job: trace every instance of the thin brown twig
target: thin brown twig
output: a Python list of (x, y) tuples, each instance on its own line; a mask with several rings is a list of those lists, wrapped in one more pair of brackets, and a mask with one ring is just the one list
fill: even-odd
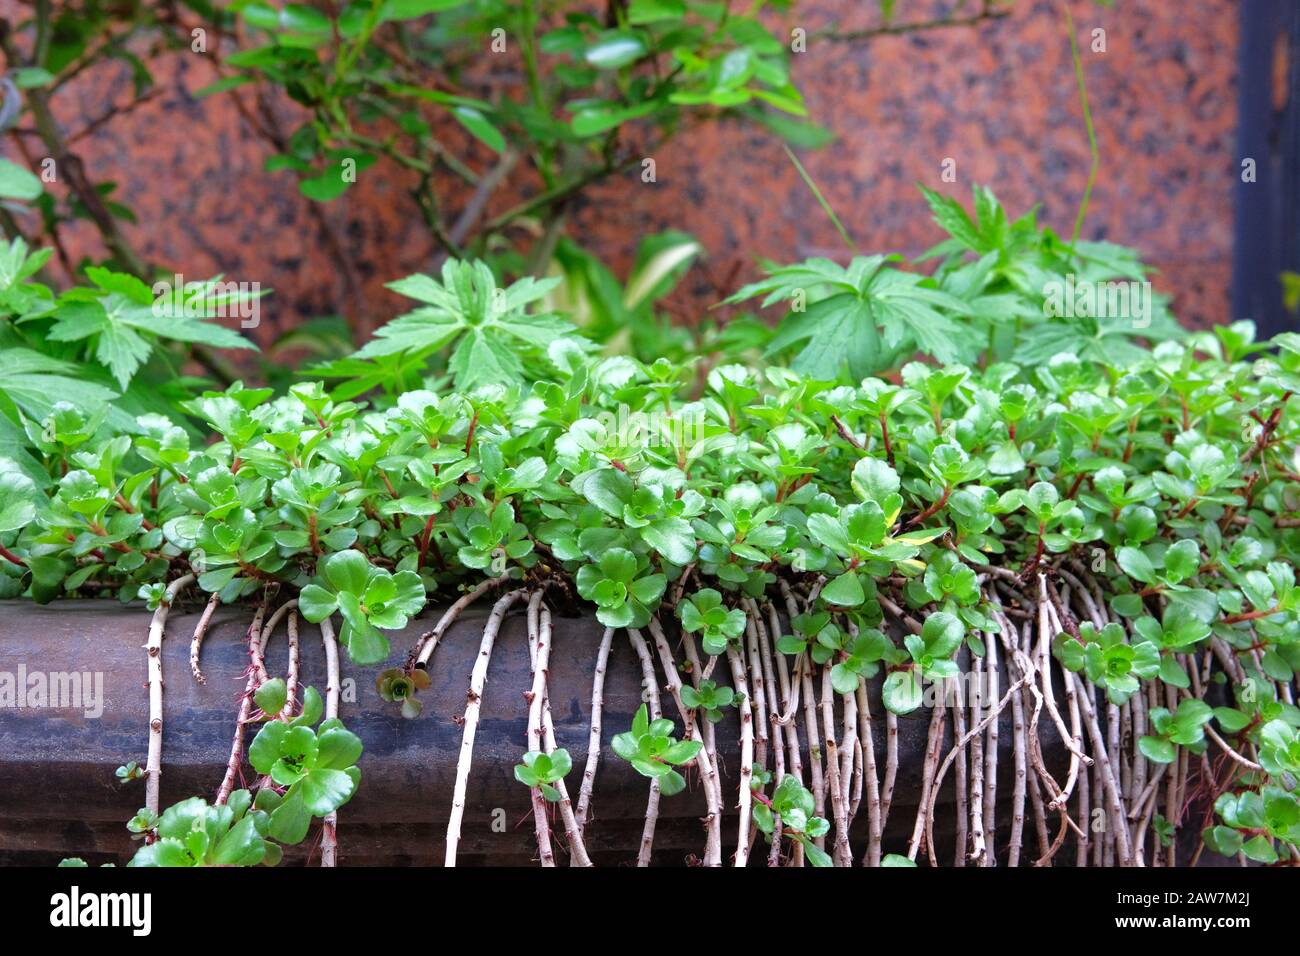
[[(1026, 681), (1026, 677), (1022, 677), (1012, 684), (991, 713), (965, 733), (960, 736), (934, 774), (928, 786), (923, 818), (926, 825), (926, 842), (932, 865), (937, 865), (933, 841), (933, 822), (938, 793), (948, 768), (973, 738), (984, 732), (988, 725), (997, 719), (1008, 704), (1019, 691)], [(937, 702), (934, 709), (939, 710), (943, 705)]]
[[(531, 688), (525, 695), (528, 705), (526, 750), (545, 753), (545, 742), (542, 721), (542, 712), (545, 695), (546, 670), (549, 657), (549, 645), (540, 638), (537, 611), (542, 599), (542, 592), (538, 590), (531, 595), (528, 611), (528, 644), (532, 665), (532, 677)], [(543, 867), (555, 867), (555, 860), (550, 838), (550, 830), (546, 800), (539, 785), (530, 788), (530, 800), (533, 812), (535, 833), (540, 862)]]
[(200, 668), (200, 654), (202, 642), (206, 636), (212, 616), (220, 602), (220, 591), (215, 591), (211, 595), (194, 630), (190, 647), (190, 662), (192, 674), (197, 683), (204, 684), (206, 680)]
[(940, 690), (932, 707), (927, 742), (923, 764), (921, 794), (918, 808), (908, 849), (908, 858), (915, 861), (928, 825), (927, 821), (932, 811), (931, 795), (934, 789), (934, 781), (944, 734), (946, 707)]
[(482, 582), (469, 592), (462, 596), (449, 607), (432, 629), (419, 636), (414, 653), (417, 663), (422, 666), (427, 664), (441, 639), (452, 624), (466, 608), (489, 590), (508, 581), (508, 576), (504, 575)]
[[(662, 712), (657, 679), (654, 670), (653, 661), (644, 638), (636, 628), (628, 628), (627, 633), (631, 644), (641, 664), (643, 693), (651, 721), (661, 718)], [(660, 790), (658, 780), (652, 778), (650, 782), (649, 795), (641, 839), (638, 851), (637, 864), (639, 868), (649, 867), (651, 861), (654, 836), (657, 824)]]
[(145, 805), (155, 816), (160, 812), (160, 784), (162, 771), (163, 719), (163, 672), (161, 651), (167, 617), (173, 603), (181, 592), (196, 579), (193, 574), (186, 574), (169, 583), (152, 617), (146, 646), (148, 667), (149, 706), (150, 714), (147, 764), (145, 769), (146, 789)]
[(244, 729), (250, 717), (254, 693), (259, 683), (258, 674), (261, 667), (260, 650), (263, 621), (272, 595), (272, 588), (263, 590), (262, 598), (252, 620), (247, 635), (248, 650), (250, 659), (245, 688), (240, 699), (231, 749), (225, 773), (214, 801), (217, 805), (225, 804), (234, 788), (234, 784), (239, 772), (243, 753)]
[[(326, 720), (338, 719), (341, 680), (339, 662), (338, 647), (331, 621), (327, 616), (319, 624), (326, 661), (326, 691), (324, 705), (324, 715)], [(321, 867), (336, 867), (337, 839), (337, 811), (333, 811), (323, 819), (321, 845)]]
[(580, 832), (586, 825), (601, 749), (601, 721), (603, 709), (603, 691), (608, 659), (612, 644), (614, 628), (605, 628), (598, 650), (594, 673), (591, 711), (592, 715), (589, 735), (588, 752), (577, 804), (577, 822)]
[[(826, 807), (826, 782), (824, 774), (824, 765), (828, 763), (821, 747), (816, 710), (816, 702), (814, 693), (810, 666), (804, 668), (800, 676), (805, 704), (805, 718), (809, 742), (810, 770), (812, 790), (814, 799), (814, 815), (825, 819)], [(814, 845), (819, 849), (825, 849), (825, 835), (814, 838)]]
[(821, 707), (825, 745), (825, 785), (829, 792), (834, 823), (835, 838), (832, 847), (832, 858), (836, 866), (850, 866), (848, 823), (845, 793), (840, 778), (840, 762), (835, 734), (832, 673), (832, 663), (827, 661), (822, 672)]
[(464, 729), (453, 794), (452, 807), (448, 822), (444, 866), (455, 867), (466, 798), (466, 792), (481, 701), (492, 650), (503, 619), (508, 609), (524, 595), (523, 589), (516, 589), (502, 596), (493, 607), (483, 631), (479, 653), (472, 670), (465, 712), (463, 716)]
[[(566, 783), (562, 778), (555, 785), (560, 797), (558, 804), (570, 853), (570, 865), (577, 867), (592, 867), (592, 862), (587, 852), (581, 828), (578, 824)], [(542, 718), (546, 753), (553, 754), (558, 748), (549, 698), (549, 672), (543, 702)], [(541, 647), (552, 645), (554, 637), (550, 608), (543, 606), (540, 613), (538, 652), (538, 662), (542, 657)]]

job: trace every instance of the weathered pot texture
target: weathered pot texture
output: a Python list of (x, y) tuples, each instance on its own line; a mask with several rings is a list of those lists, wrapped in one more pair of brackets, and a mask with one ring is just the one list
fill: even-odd
[[(0, 601), (0, 681), (10, 674), (18, 693), (0, 705), (0, 864), (50, 864), (73, 854), (93, 863), (126, 861), (135, 847), (124, 824), (145, 801), (141, 782), (117, 783), (114, 768), (133, 760), (143, 765), (149, 728), (145, 643), (150, 615), (145, 609), (104, 601), (66, 601), (47, 606)], [(357, 669), (343, 660), (342, 720), (364, 741), (361, 787), (339, 814), (339, 865), (441, 863), (462, 730), (460, 720), (487, 610), (485, 603), (468, 611), (449, 629), (429, 664), (432, 685), (420, 693), (424, 713), (406, 720), (375, 689), (376, 668)], [(246, 642), (250, 608), (218, 608), (202, 651), (203, 685), (192, 678), (187, 655), (199, 609), (190, 598), (171, 609), (163, 645), (164, 693), (162, 806), (191, 795), (213, 796), (224, 774), (249, 659)], [(531, 675), (524, 613), (520, 605), (506, 618), (492, 656), (470, 776), (459, 858), (460, 864), (527, 865), (537, 857), (528, 788), (514, 780), (513, 769), (526, 749), (527, 703)], [(624, 633), (615, 635), (605, 682), (601, 756), (585, 840), (596, 865), (632, 864), (644, 821), (648, 783), (609, 748), (613, 736), (627, 729), (643, 698), (641, 669)], [(555, 618), (548, 686), (558, 742), (574, 758), (570, 786), (575, 795), (588, 752), (594, 657), (604, 629), (593, 617)], [(915, 816), (930, 713), (924, 708), (899, 720), (899, 775), (884, 851), (905, 853)], [(688, 792), (661, 801), (653, 862), (681, 865), (702, 852), (704, 799), (692, 772)], [(734, 851), (739, 749), (734, 707), (716, 730), (725, 797), (724, 855)], [(325, 664), (318, 629), (303, 622), (301, 683), (323, 689)], [(935, 831), (945, 861), (952, 861), (952, 774), (939, 800)], [(1012, 793), (1010, 712), (1003, 713), (999, 769), (1000, 803)], [(396, 662), (438, 615), (431, 610), (392, 637)], [(282, 624), (266, 652), (270, 674), (284, 674), (288, 652)], [(1049, 768), (1059, 773), (1066, 761), (1050, 727), (1042, 735)], [(289, 862), (316, 862), (319, 834), (316, 828), (302, 846), (286, 855)], [(865, 810), (853, 827), (855, 858), (865, 848)], [(885, 745), (884, 720), (876, 719), (873, 731), (881, 761)], [(878, 680), (869, 688), (873, 714), (882, 715)], [(670, 696), (664, 693), (665, 714), (682, 727)], [(31, 691), (43, 679), (48, 690), (43, 704)], [(727, 667), (719, 666), (713, 678), (725, 684)], [(244, 764), (244, 781), (253, 783), (256, 775)], [(65, 696), (80, 683), (80, 699)], [(756, 856), (767, 851), (759, 834)], [(952, 744), (950, 721), (944, 754)], [(555, 838), (562, 855), (563, 829)]]

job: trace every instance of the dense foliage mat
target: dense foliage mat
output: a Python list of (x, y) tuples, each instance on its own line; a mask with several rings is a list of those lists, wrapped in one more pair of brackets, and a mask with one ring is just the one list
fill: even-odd
[[(898, 379), (839, 386), (778, 367), (716, 366), (693, 401), (691, 371), (670, 363), (594, 357), (561, 338), (544, 350), (545, 377), (528, 387), (489, 384), (445, 393), (416, 389), (376, 405), (332, 399), (319, 383), (295, 385), (285, 397), (238, 385), (192, 399), (187, 409), (212, 431), (204, 442), (159, 414), (138, 417), (133, 435), (63, 404), (29, 430), (44, 481), (7, 464), (0, 524), (4, 592), (38, 599), (108, 591), (151, 603), (151, 693), (163, 693), (152, 667), (169, 605), (185, 587), (261, 608), (249, 635), (253, 659), (242, 717), (267, 718), (248, 755), (265, 782), (254, 797), (229, 787), (241, 757), (241, 721), (227, 779), (214, 805), (186, 801), (156, 816), (161, 726), (144, 771), (153, 802), (133, 824), (149, 838), (135, 863), (258, 863), (304, 837), (313, 815), (332, 820), (356, 787), (358, 744), (318, 696), (265, 673), (260, 649), (286, 617), (297, 655), (296, 614), (328, 626), (355, 666), (385, 665), (394, 656), (384, 632), (403, 626), (430, 601), (456, 603), (400, 665), (378, 675), (380, 690), (414, 719), (432, 652), (451, 619), (475, 599), (497, 597), (471, 682), (447, 854), (453, 863), (479, 700), (495, 634), (511, 605), (526, 603), (535, 665), (529, 743), (516, 775), (534, 791), (540, 859), (553, 863), (547, 803), (558, 804), (571, 858), (583, 862), (582, 835), (600, 748), (590, 757), (576, 802), (564, 786), (572, 761), (554, 745), (545, 681), (555, 605), (587, 604), (610, 630), (592, 662), (601, 673), (614, 630), (625, 629), (646, 666), (648, 706), (613, 748), (651, 780), (650, 835), (656, 806), (696, 775), (709, 801), (703, 862), (722, 863), (721, 812), (738, 803), (737, 864), (753, 850), (751, 823), (769, 839), (769, 862), (850, 863), (849, 824), (861, 808), (869, 817), (866, 864), (934, 858), (933, 809), (946, 772), (956, 763), (960, 858), (976, 863), (1020, 862), (1029, 804), (1043, 863), (1071, 839), (1078, 863), (1175, 861), (1175, 830), (1201, 830), (1201, 848), (1267, 863), (1300, 858), (1300, 712), (1293, 706), (1295, 666), (1300, 665), (1300, 596), (1295, 579), (1300, 471), (1290, 399), (1300, 386), (1300, 337), (1287, 335), (1262, 348), (1246, 323), (1126, 353), (1121, 368), (1065, 352), (1031, 367), (904, 364)], [(880, 846), (898, 764), (893, 741), (879, 757), (871, 727), (930, 704), (930, 743), (913, 837), (893, 855)], [(736, 794), (725, 793), (717, 772), (714, 723), (728, 707), (739, 709), (744, 772)], [(1010, 827), (996, 819), (999, 714), (1013, 711), (1015, 775)], [(1060, 780), (1043, 765), (1037, 729), (1051, 721), (1068, 745), (1069, 773)], [(885, 713), (870, 713), (865, 681), (882, 676)], [(670, 690), (679, 723), (664, 715), (657, 684)], [(682, 634), (675, 649), (660, 622), (671, 616)], [(730, 688), (711, 679), (718, 663), (730, 670)], [(948, 720), (959, 746), (942, 752)]]

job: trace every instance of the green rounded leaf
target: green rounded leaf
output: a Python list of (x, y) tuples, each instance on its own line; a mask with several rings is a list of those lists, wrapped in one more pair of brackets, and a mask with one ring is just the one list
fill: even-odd
[(856, 572), (850, 571), (842, 574), (830, 581), (822, 590), (821, 597), (827, 602), (842, 606), (854, 607), (863, 603), (866, 596), (861, 582)]
[(283, 708), (287, 698), (287, 688), (285, 680), (277, 677), (269, 679), (261, 684), (254, 693), (254, 702), (268, 717), (276, 717)]
[(372, 567), (368, 560), (362, 552), (354, 549), (333, 553), (324, 560), (322, 567), (324, 578), (336, 592), (346, 592), (358, 597), (365, 593), (366, 587)]
[(646, 54), (647, 49), (641, 37), (634, 33), (622, 31), (612, 31), (606, 33), (585, 51), (585, 59), (591, 65), (601, 69), (617, 69), (636, 61)]

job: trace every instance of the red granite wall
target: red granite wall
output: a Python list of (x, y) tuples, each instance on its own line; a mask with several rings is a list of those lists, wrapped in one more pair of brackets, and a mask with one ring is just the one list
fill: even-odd
[[(917, 254), (938, 238), (913, 183), (918, 181), (968, 199), (971, 183), (989, 184), (1015, 213), (1041, 201), (1044, 221), (1068, 233), (1087, 173), (1087, 145), (1058, 0), (1018, 0), (1012, 16), (979, 27), (874, 39), (863, 45), (815, 44), (795, 62), (796, 78), (815, 117), (839, 134), (836, 144), (803, 157), (862, 248)], [(147, 258), (194, 278), (218, 272), (275, 289), (263, 308), (267, 334), (308, 317), (361, 308), (325, 247), (331, 240), (346, 249), (373, 325), (393, 314), (401, 300), (382, 289), (383, 282), (428, 267), (436, 253), (405, 192), (409, 183), (389, 165), (376, 166), (346, 197), (323, 208), (327, 229), (310, 212), (290, 173), (261, 170), (267, 147), (250, 133), (227, 97), (196, 101), (189, 94), (212, 80), (210, 64), (197, 54), (180, 53), (154, 67), (165, 85), (154, 99), (104, 127), (79, 146), (97, 177), (118, 180), (122, 199), (139, 217), (127, 232)], [(1237, 5), (1229, 0), (1119, 0), (1112, 10), (1073, 0), (1103, 162), (1085, 235), (1135, 245), (1162, 271), (1156, 286), (1174, 296), (1175, 312), (1191, 324), (1228, 320), (1234, 148)], [(577, 212), (571, 232), (623, 269), (640, 235), (669, 226), (694, 232), (709, 250), (708, 272), (692, 276), (683, 303), (700, 309), (715, 301), (714, 284), (753, 277), (755, 259), (842, 253), (839, 241), (770, 133), (726, 123), (686, 134), (656, 155), (658, 183), (644, 185), (636, 172), (600, 186)], [(126, 95), (124, 67), (110, 65), (85, 73), (56, 100), (59, 114), (72, 129)], [(876, 4), (860, 0), (823, 0), (800, 6), (810, 32), (838, 18), (845, 27), (871, 25)], [(72, 237), (74, 248), (98, 255), (93, 234), (81, 228)], [(1087, 47), (1093, 27), (1106, 29), (1106, 53), (1091, 53)], [(958, 183), (942, 184), (939, 165), (948, 156), (956, 161)]]

